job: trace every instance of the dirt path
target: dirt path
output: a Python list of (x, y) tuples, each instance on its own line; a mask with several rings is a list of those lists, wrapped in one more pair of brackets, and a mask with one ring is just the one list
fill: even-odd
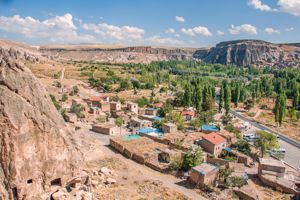
[(64, 67), (61, 72), (61, 75), (60, 80), (62, 81), (64, 79), (65, 69)]

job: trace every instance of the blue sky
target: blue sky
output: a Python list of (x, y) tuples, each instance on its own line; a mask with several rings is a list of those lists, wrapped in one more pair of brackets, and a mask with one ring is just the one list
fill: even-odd
[(300, 42), (300, 0), (83, 0), (0, 0), (0, 38), (17, 40), (32, 44), (63, 43), (95, 43), (141, 45), (182, 46), (201, 47), (212, 46), (222, 41), (241, 39), (260, 39), (277, 43)]

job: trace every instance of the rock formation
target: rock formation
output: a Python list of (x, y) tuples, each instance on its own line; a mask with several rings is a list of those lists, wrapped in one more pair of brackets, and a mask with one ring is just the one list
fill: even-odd
[(196, 49), (190, 48), (185, 48), (151, 47), (147, 46), (127, 47), (109, 47), (111, 48), (103, 47), (98, 47), (94, 45), (88, 46), (63, 46), (62, 47), (56, 46), (45, 46), (40, 48), (40, 50), (43, 54), (50, 55), (57, 58), (85, 61), (111, 62), (114, 63), (149, 63), (153, 61), (178, 60), (187, 60), (192, 59), (192, 56)]
[(248, 66), (252, 65), (263, 66), (290, 67), (300, 67), (300, 49), (299, 44), (273, 44), (268, 42), (257, 40), (238, 40), (236, 41), (222, 42), (216, 45), (216, 47), (205, 49), (199, 49), (194, 53), (193, 57), (208, 63), (233, 64), (240, 66)]
[[(0, 54), (0, 157), (0, 199), (35, 199), (48, 192), (54, 192), (55, 187), (65, 186), (69, 179), (75, 176), (80, 172), (80, 168), (82, 161), (82, 155), (76, 146), (76, 140), (72, 137), (72, 133), (67, 128), (62, 118), (53, 105), (44, 88), (34, 76), (29, 69), (12, 58), (19, 58), (21, 54), (17, 51), (1, 49)], [(23, 58), (27, 59), (29, 58), (23, 55)]]

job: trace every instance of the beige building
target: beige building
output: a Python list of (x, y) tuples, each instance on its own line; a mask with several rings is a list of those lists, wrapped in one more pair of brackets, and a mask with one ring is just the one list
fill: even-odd
[(172, 133), (177, 132), (177, 125), (176, 125), (172, 123), (164, 123), (162, 126), (162, 131), (165, 133)]
[(131, 113), (138, 114), (138, 110), (139, 112), (138, 108), (138, 104), (132, 102), (128, 102), (127, 105), (127, 110), (131, 112)]
[(192, 168), (190, 172), (190, 181), (197, 185), (201, 187), (208, 185), (213, 185), (217, 179), (219, 170), (219, 168), (213, 165), (207, 163), (203, 163), (198, 166)]
[(260, 158), (258, 169), (258, 174), (263, 174), (265, 172), (271, 172), (278, 177), (283, 177), (285, 173), (286, 169), (286, 168), (283, 162), (279, 160), (271, 159)]
[(158, 109), (154, 108), (148, 108), (145, 110), (145, 114), (148, 115), (157, 116), (158, 112)]
[(147, 120), (142, 120), (138, 118), (134, 117), (133, 117), (130, 122), (130, 126), (133, 128), (143, 128), (152, 127), (152, 122)]
[(221, 153), (223, 149), (227, 147), (227, 143), (225, 138), (221, 136), (217, 133), (212, 133), (205, 135), (202, 137), (201, 146), (205, 151), (216, 156), (217, 156)]
[(113, 111), (120, 111), (121, 109), (121, 103), (119, 102), (110, 102), (110, 110)]
[(119, 133), (120, 132), (120, 128), (113, 124), (96, 124), (92, 126), (92, 130), (95, 132), (107, 135), (115, 135)]

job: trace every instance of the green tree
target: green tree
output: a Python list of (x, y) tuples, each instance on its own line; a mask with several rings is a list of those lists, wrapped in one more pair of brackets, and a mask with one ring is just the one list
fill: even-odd
[(180, 113), (172, 111), (165, 117), (165, 119), (166, 121), (171, 122), (176, 124), (178, 129), (181, 130), (183, 130), (185, 127), (184, 119), (180, 114)]
[(282, 124), (285, 116), (286, 108), (286, 98), (285, 94), (278, 94), (276, 98), (274, 111), (275, 117), (275, 122), (278, 122), (281, 127)]
[(275, 134), (266, 132), (264, 131), (257, 131), (257, 133), (256, 133), (259, 137), (258, 141), (256, 142), (255, 143), (255, 144), (260, 150), (261, 157), (265, 157), (264, 156), (267, 150), (272, 150), (270, 149), (278, 148), (279, 146), (278, 141), (277, 143), (277, 138)]
[(201, 164), (203, 161), (203, 152), (201, 148), (199, 147), (198, 147), (194, 149), (191, 146), (188, 151), (186, 153), (183, 158), (182, 169), (185, 171), (187, 171), (191, 169), (191, 168)]
[(299, 108), (300, 100), (299, 90), (297, 89), (295, 89), (293, 93), (294, 93), (293, 98), (293, 103), (292, 101), (293, 108), (298, 109)]
[(124, 122), (124, 121), (122, 117), (119, 117), (115, 119), (115, 123), (119, 128), (120, 126), (120, 135), (122, 131), (122, 126)]

